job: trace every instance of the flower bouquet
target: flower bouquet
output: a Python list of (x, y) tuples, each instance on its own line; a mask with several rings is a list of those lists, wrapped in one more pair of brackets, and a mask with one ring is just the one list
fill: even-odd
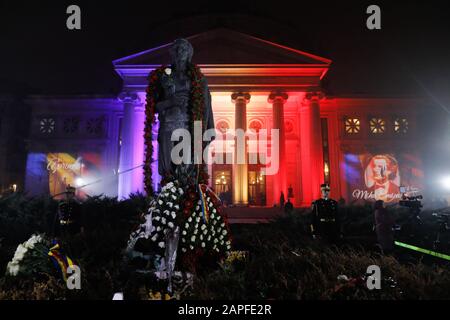
[(49, 244), (43, 235), (33, 235), (28, 240), (21, 244), (19, 244), (15, 252), (13, 259), (7, 264), (6, 275), (13, 277), (21, 275), (29, 276), (43, 273), (48, 274), (52, 273), (54, 270), (48, 256), (49, 248)]
[(28, 240), (18, 246), (12, 259), (7, 265), (6, 276), (13, 277), (20, 276), (31, 277), (45, 275), (50, 276), (58, 274), (62, 279), (67, 280), (67, 268), (74, 265), (73, 261), (62, 252), (58, 243), (53, 243), (44, 235), (32, 235)]

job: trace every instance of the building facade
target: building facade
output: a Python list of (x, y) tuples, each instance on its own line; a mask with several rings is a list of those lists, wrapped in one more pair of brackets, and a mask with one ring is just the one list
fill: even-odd
[[(200, 66), (207, 79), (211, 91), (215, 125), (218, 133), (225, 133), (227, 129), (251, 129), (257, 136), (266, 129), (268, 133), (268, 149), (263, 151), (248, 144), (244, 164), (221, 163), (209, 165), (210, 184), (225, 201), (238, 205), (272, 206), (279, 202), (281, 192), (297, 206), (309, 206), (312, 200), (318, 197), (320, 184), (326, 182), (331, 185), (332, 197), (344, 199), (349, 202), (378, 199), (395, 202), (400, 195), (400, 186), (410, 191), (423, 191), (425, 174), (421, 148), (414, 142), (421, 131), (419, 118), (426, 106), (421, 99), (396, 97), (330, 96), (321, 88), (321, 81), (332, 66), (331, 60), (223, 28), (188, 37), (194, 48), (194, 62)], [(67, 184), (76, 185), (81, 195), (103, 194), (125, 198), (134, 192), (144, 192), (143, 182), (145, 99), (148, 74), (155, 68), (169, 63), (168, 44), (113, 61), (114, 70), (123, 78), (123, 92), (117, 97), (84, 96), (66, 97), (34, 96), (25, 101), (31, 108), (30, 132), (28, 140), (28, 155), (21, 188), (32, 194), (47, 192), (55, 196), (63, 191)], [(268, 175), (262, 173), (269, 166), (260, 159), (273, 157), (271, 129), (279, 129), (279, 168), (276, 173)], [(235, 158), (237, 144), (234, 138), (225, 136), (224, 142), (211, 145), (213, 155), (222, 154), (225, 158)], [(159, 179), (155, 162), (154, 183), (157, 190)], [(158, 143), (154, 140), (154, 151)]]

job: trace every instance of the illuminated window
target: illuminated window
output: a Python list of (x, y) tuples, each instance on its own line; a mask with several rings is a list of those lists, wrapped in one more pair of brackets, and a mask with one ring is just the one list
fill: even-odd
[(44, 134), (52, 134), (55, 130), (55, 120), (52, 118), (42, 118), (40, 121), (40, 132)]
[(327, 162), (324, 162), (324, 173), (326, 177), (329, 175), (329, 166)]
[(384, 119), (380, 118), (373, 118), (371, 119), (370, 120), (370, 129), (371, 133), (376, 134), (381, 134), (385, 132), (386, 128), (386, 123)]
[(347, 118), (345, 121), (345, 133), (350, 134), (356, 134), (360, 132), (361, 128), (361, 124), (359, 119), (357, 118)]
[(223, 170), (225, 171), (218, 171), (214, 173), (215, 192), (220, 196), (223, 196), (222, 193), (230, 192), (231, 194), (231, 171), (227, 170)]
[(408, 120), (404, 118), (396, 118), (394, 122), (394, 132), (398, 134), (404, 134), (408, 132), (409, 126)]

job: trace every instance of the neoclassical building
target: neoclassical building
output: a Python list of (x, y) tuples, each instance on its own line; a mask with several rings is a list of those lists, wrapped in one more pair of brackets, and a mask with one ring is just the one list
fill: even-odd
[[(331, 60), (251, 36), (226, 29), (216, 29), (187, 38), (194, 47), (194, 62), (198, 64), (207, 78), (211, 92), (215, 124), (218, 132), (223, 132), (227, 129), (253, 129), (257, 134), (263, 129), (278, 129), (280, 139), (279, 148), (279, 170), (271, 175), (260, 174), (265, 165), (259, 162), (239, 164), (213, 164), (209, 166), (210, 184), (225, 201), (240, 205), (271, 206), (279, 202), (281, 192), (297, 206), (307, 206), (319, 195), (319, 185), (325, 181), (331, 185), (333, 197), (348, 201), (382, 199), (389, 202), (398, 199), (401, 186), (411, 191), (423, 189), (424, 172), (420, 149), (412, 143), (418, 133), (418, 117), (425, 103), (420, 99), (399, 97), (328, 96), (321, 87), (321, 81), (332, 66)], [(145, 92), (148, 74), (154, 69), (169, 62), (169, 43), (113, 61), (114, 68), (123, 80), (123, 92), (117, 97), (87, 96), (32, 96), (25, 101), (32, 107), (27, 164), (22, 188), (33, 194), (48, 192), (54, 195), (62, 191), (67, 184), (78, 185), (80, 194), (105, 194), (123, 198), (134, 192), (143, 192), (144, 127)], [(213, 145), (213, 152), (234, 158), (235, 139), (227, 139), (224, 148)], [(253, 152), (270, 156), (272, 146), (269, 141), (269, 150), (248, 150), (249, 154)], [(155, 168), (154, 182), (157, 189), (159, 179)]]

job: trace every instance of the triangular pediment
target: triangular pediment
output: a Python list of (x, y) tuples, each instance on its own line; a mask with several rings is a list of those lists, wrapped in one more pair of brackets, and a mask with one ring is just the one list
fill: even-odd
[[(281, 64), (316, 65), (327, 66), (331, 65), (331, 60), (261, 39), (242, 33), (227, 29), (219, 28), (186, 38), (190, 41), (194, 48), (193, 62), (202, 65), (211, 65), (222, 64), (229, 65), (270, 64), (268, 65)], [(171, 42), (170, 43), (113, 61), (116, 67), (127, 66), (161, 65), (170, 63), (169, 50)]]

